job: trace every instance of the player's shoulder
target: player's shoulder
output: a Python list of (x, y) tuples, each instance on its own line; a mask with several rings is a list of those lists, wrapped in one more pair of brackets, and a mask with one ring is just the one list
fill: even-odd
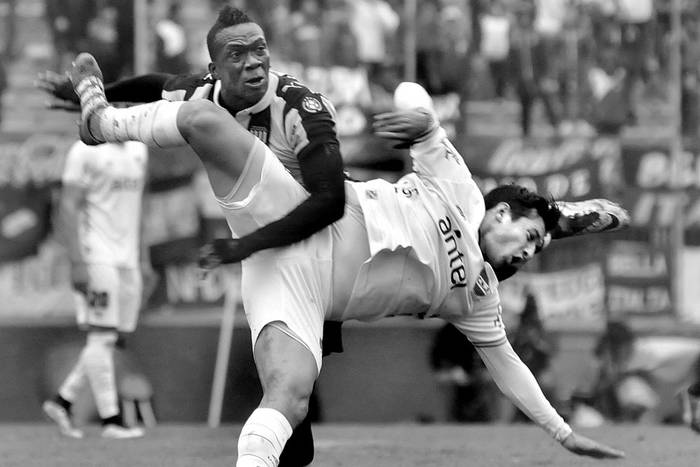
[(171, 96), (174, 98), (170, 100), (185, 100), (189, 99), (194, 95), (205, 94), (209, 94), (215, 82), (215, 80), (209, 72), (197, 73), (178, 75), (174, 75), (167, 80), (163, 87), (163, 93), (164, 97)]

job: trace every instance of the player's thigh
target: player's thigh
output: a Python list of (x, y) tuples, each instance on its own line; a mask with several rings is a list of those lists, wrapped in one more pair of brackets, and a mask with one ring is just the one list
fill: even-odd
[(225, 212), (227, 219), (232, 230), (237, 237), (243, 236), (283, 217), (309, 197), (309, 193), (300, 185), (267, 146), (258, 140), (251, 155), (257, 162), (250, 167), (236, 186), (230, 186), (225, 196), (218, 196), (217, 201)]
[(301, 345), (316, 363), (315, 374), (321, 370), (322, 355), (321, 351), (324, 315), (331, 298), (331, 260), (318, 257), (327, 253), (324, 241), (330, 237), (322, 231), (320, 241), (314, 236), (291, 247), (266, 251), (257, 254), (243, 262), (242, 269), (241, 294), (246, 315), (251, 331), (252, 344), (256, 347), (258, 338), (265, 327), (271, 323), (283, 323), (290, 331), (289, 335)]
[(142, 301), (143, 285), (141, 272), (139, 268), (120, 268), (119, 273), (119, 292), (118, 296), (119, 306), (119, 317), (118, 330), (122, 332), (133, 332), (136, 328), (140, 312)]
[(205, 99), (197, 99), (184, 102), (177, 115), (177, 124), (178, 128), (189, 144), (201, 158), (208, 160), (217, 160), (243, 169), (242, 163), (248, 155), (257, 138), (249, 132), (226, 110)]
[(119, 323), (119, 278), (118, 269), (114, 266), (87, 264), (88, 281), (86, 294), (76, 293), (76, 301), (77, 323), (84, 328), (94, 327), (107, 328), (117, 328)]

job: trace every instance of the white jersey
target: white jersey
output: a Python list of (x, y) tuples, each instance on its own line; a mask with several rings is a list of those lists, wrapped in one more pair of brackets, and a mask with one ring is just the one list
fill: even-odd
[[(332, 313), (332, 319), (371, 320), (393, 315), (438, 316), (459, 326), (468, 321), (471, 325), (468, 334), (474, 343), (492, 344), (506, 338), (500, 319), (500, 305), (495, 274), (484, 258), (479, 247), (479, 227), (485, 215), (483, 196), (460, 155), (447, 139), (444, 130), (438, 129), (426, 140), (412, 146), (411, 154), (414, 164), (414, 173), (408, 174), (395, 184), (380, 180), (352, 184), (364, 214), (371, 256), (361, 267), (347, 306)], [(477, 315), (490, 317), (491, 328), (483, 334), (473, 326)]]
[(63, 184), (76, 186), (85, 190), (85, 202), (79, 214), (78, 236), (81, 253), (86, 263), (130, 267), (138, 266), (139, 252), (141, 205), (147, 167), (148, 147), (140, 142), (109, 143), (96, 146), (89, 146), (77, 141), (67, 154), (62, 180)]

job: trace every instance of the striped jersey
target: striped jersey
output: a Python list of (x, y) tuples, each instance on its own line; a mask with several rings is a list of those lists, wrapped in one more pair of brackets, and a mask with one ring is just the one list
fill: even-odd
[(63, 186), (73, 186), (83, 189), (84, 199), (78, 217), (78, 232), (80, 252), (86, 263), (130, 267), (138, 267), (142, 200), (147, 168), (148, 154), (148, 146), (138, 142), (110, 143), (91, 147), (79, 141), (72, 146), (67, 154), (62, 179)]
[[(263, 98), (254, 105), (233, 115), (239, 123), (266, 144), (298, 182), (302, 183), (299, 159), (307, 151), (318, 145), (329, 143), (338, 143), (334, 120), (335, 110), (331, 103), (322, 95), (312, 91), (290, 75), (280, 73), (270, 70), (269, 75), (269, 86)], [(214, 79), (210, 74), (175, 76), (168, 80), (163, 87), (162, 98), (171, 101), (179, 101), (197, 99), (207, 99), (220, 106), (221, 81)]]

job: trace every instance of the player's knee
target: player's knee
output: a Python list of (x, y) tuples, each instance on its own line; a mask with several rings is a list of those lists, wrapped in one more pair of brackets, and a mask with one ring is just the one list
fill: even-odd
[(215, 104), (208, 100), (204, 99), (195, 99), (197, 100), (186, 101), (182, 106), (177, 116), (177, 126), (182, 135), (187, 139), (196, 134), (209, 133), (216, 130), (221, 121), (221, 117), (217, 114), (219, 110)]
[(291, 425), (295, 426), (301, 422), (307, 415), (309, 407), (309, 403), (313, 381), (309, 385), (299, 381), (286, 381), (277, 379), (274, 384), (268, 385), (263, 398), (265, 404), (275, 407), (279, 407), (288, 419)]

